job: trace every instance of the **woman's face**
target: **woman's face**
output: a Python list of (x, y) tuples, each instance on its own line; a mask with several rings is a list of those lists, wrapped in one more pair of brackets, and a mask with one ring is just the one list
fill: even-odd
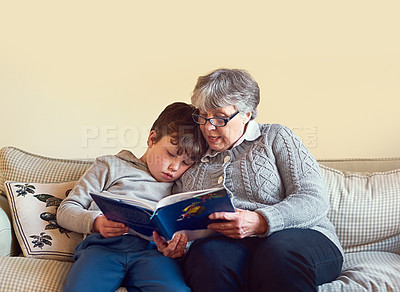
[[(208, 121), (204, 125), (200, 125), (201, 131), (208, 144), (211, 149), (220, 152), (229, 149), (235, 144), (244, 133), (247, 122), (250, 120), (251, 114), (252, 113), (248, 113), (245, 118), (239, 113), (232, 118), (225, 126), (221, 127), (217, 127), (213, 125)], [(236, 113), (237, 109), (233, 106), (228, 106), (215, 109), (207, 109), (205, 112), (200, 110), (199, 115), (206, 118), (218, 118), (216, 117), (228, 118), (232, 115)]]

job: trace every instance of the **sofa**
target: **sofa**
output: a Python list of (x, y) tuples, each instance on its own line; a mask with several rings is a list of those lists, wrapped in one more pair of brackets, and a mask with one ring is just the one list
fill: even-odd
[[(94, 160), (80, 159), (58, 159), (32, 154), (13, 147), (3, 147), (0, 152), (0, 291), (60, 291), (71, 266), (75, 246), (82, 240), (82, 235), (64, 229), (57, 225), (56, 212), (59, 204), (76, 182), (91, 165)], [(318, 291), (400, 291), (400, 158), (368, 159), (319, 160), (321, 171), (327, 186), (331, 206), (328, 216), (335, 226), (345, 252), (345, 258), (341, 275), (334, 281), (320, 286)], [(118, 291), (126, 291), (122, 286)]]

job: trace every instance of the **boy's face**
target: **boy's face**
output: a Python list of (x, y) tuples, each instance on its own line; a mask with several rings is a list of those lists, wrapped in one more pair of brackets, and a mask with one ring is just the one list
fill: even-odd
[(156, 180), (160, 182), (171, 182), (176, 180), (194, 163), (189, 157), (184, 154), (179, 156), (177, 155), (177, 151), (178, 147), (170, 142), (172, 137), (168, 136), (163, 136), (158, 142), (154, 143), (155, 132), (152, 131), (149, 136), (148, 143), (148, 149), (143, 157), (151, 173)]

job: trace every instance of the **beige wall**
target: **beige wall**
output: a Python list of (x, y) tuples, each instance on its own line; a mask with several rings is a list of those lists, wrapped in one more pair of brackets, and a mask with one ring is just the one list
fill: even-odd
[(259, 83), (262, 95), (258, 121), (264, 123), (282, 123), (294, 129), (317, 158), (400, 156), (399, 98), (400, 94), (400, 2), (396, 0), (388, 1), (307, 1), (173, 1), (6, 1), (0, 0), (0, 93), (2, 114), (0, 146), (12, 145), (35, 153), (56, 157), (92, 157), (116, 152), (122, 148), (128, 148), (138, 155), (143, 153), (149, 127), (160, 111), (169, 103), (176, 100), (190, 102), (190, 94), (198, 76), (218, 67), (234, 67), (247, 69)]

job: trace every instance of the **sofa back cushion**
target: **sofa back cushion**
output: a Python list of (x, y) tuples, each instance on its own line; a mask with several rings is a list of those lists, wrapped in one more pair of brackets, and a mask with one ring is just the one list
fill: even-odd
[(390, 170), (400, 169), (400, 157), (389, 157), (387, 158), (376, 158), (354, 159), (349, 158), (345, 159), (319, 159), (318, 162), (323, 165), (332, 168), (348, 172), (362, 172), (366, 173), (381, 172), (392, 171)]
[(363, 173), (342, 171), (321, 165), (321, 171), (325, 180), (329, 196), (331, 206), (328, 216), (336, 228), (337, 234), (345, 252), (368, 251), (374, 250), (400, 253), (400, 169), (384, 172)]
[(78, 180), (92, 164), (93, 160), (69, 159), (59, 159), (46, 157), (29, 153), (13, 147), (5, 147), (0, 150), (0, 193), (5, 195), (5, 181), (21, 181), (41, 183), (57, 183)]

